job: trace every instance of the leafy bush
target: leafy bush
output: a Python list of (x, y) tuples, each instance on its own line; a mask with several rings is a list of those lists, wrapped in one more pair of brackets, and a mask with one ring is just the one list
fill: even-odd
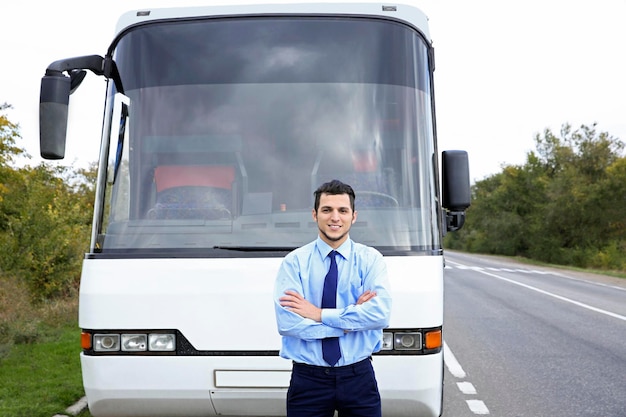
[[(34, 302), (44, 302), (63, 297), (74, 292), (79, 282), (81, 260), (89, 242), (93, 195), (95, 180), (95, 169), (74, 171), (70, 168), (45, 164), (33, 167), (16, 168), (10, 164), (19, 156), (27, 156), (23, 150), (16, 145), (19, 135), (18, 126), (10, 122), (5, 115), (0, 114), (0, 273), (24, 281)], [(0, 112), (10, 107), (5, 104), (0, 106)]]
[(20, 169), (12, 182), (6, 185), (7, 190), (0, 205), (0, 210), (4, 215), (4, 233), (0, 233), (0, 268), (20, 276), (27, 284), (35, 301), (41, 301), (65, 295), (78, 285), (79, 280), (81, 259), (88, 245), (91, 217), (91, 202), (87, 200), (88, 196), (77, 194), (62, 176), (67, 173), (67, 168), (53, 168), (43, 165), (33, 168), (28, 167)]
[(14, 276), (9, 276), (0, 273), (0, 360), (8, 354), (15, 345), (36, 343), (44, 341), (50, 338), (60, 326), (76, 325), (78, 302), (76, 292), (65, 299), (42, 302), (35, 305), (31, 302), (32, 297), (24, 281)]
[(535, 137), (536, 151), (528, 153), (526, 164), (519, 166), (504, 166), (502, 172), (475, 183), (472, 188), (472, 205), (468, 211), (464, 228), (457, 233), (446, 235), (446, 246), (465, 251), (526, 257), (544, 262), (582, 267), (594, 267), (609, 270), (626, 271), (626, 224), (623, 213), (626, 202), (626, 159), (622, 154), (624, 143), (604, 132), (597, 132), (594, 126), (582, 126), (576, 130), (565, 124), (558, 137), (549, 130)]

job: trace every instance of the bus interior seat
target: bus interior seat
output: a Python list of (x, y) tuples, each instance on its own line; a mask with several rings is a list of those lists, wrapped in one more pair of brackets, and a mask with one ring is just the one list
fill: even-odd
[(163, 165), (155, 167), (154, 174), (154, 179), (156, 187), (156, 202), (153, 208), (148, 213), (148, 218), (159, 219), (205, 219), (209, 220), (230, 219), (233, 201), (232, 190), (235, 179), (235, 167), (228, 165)]
[[(316, 182), (320, 183), (328, 181), (335, 178), (349, 185), (354, 189), (356, 196), (356, 204), (357, 208), (374, 208), (397, 207), (399, 202), (391, 195), (391, 191), (388, 184), (389, 180), (387, 171), (381, 171), (376, 157), (374, 153), (370, 151), (359, 151), (351, 153), (351, 165), (345, 164), (344, 166), (351, 166), (352, 170), (347, 172), (343, 169), (339, 168), (333, 170), (326, 167), (323, 174), (318, 173)], [(321, 154), (315, 167), (322, 167)]]

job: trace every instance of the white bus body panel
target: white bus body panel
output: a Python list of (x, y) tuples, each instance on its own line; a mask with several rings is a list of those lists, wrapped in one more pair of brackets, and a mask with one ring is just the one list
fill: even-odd
[[(84, 261), (80, 295), (79, 324), (82, 329), (178, 329), (197, 350), (226, 351), (263, 351), (280, 349), (280, 337), (277, 332), (273, 304), (274, 279), (282, 258), (213, 259), (88, 259)], [(289, 383), (291, 362), (275, 356), (95, 356), (81, 355), (83, 381), (91, 412), (95, 417), (108, 415), (125, 416), (139, 415), (170, 416), (252, 415), (261, 416), (284, 415), (286, 390)], [(438, 416), (440, 412), (443, 363), (440, 353), (420, 356), (375, 356), (373, 360), (386, 416)], [(393, 300), (390, 328), (441, 327), (443, 319), (443, 260), (441, 256), (386, 257)]]
[[(418, 8), (401, 4), (373, 3), (347, 3), (343, 4), (321, 3), (286, 3), (284, 4), (255, 4), (169, 8), (142, 9), (126, 12), (119, 18), (116, 28), (116, 33), (119, 33), (128, 27), (136, 24), (154, 20), (177, 18), (195, 18), (201, 16), (220, 16), (229, 17), (259, 15), (278, 15), (293, 14), (312, 15), (316, 14), (343, 15), (354, 15), (380, 17), (385, 16), (406, 21), (417, 27), (429, 42), (430, 36), (428, 29), (428, 19)], [(394, 11), (384, 11), (382, 7), (395, 7)]]

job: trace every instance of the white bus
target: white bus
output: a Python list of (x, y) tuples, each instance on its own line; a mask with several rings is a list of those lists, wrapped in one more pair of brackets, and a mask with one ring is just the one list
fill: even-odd
[(413, 6), (384, 4), (298, 4), (203, 7), (137, 10), (122, 15), (107, 54), (63, 59), (50, 64), (42, 81), (40, 111), (42, 157), (50, 159), (64, 158), (69, 98), (88, 70), (107, 79), (92, 238), (83, 266), (80, 290), (79, 325), (82, 330), (81, 366), (85, 391), (92, 416), (284, 416), (291, 363), (278, 355), (280, 344), (274, 313), (272, 292), (279, 263), (289, 251), (315, 239), (318, 232), (311, 218), (314, 190), (322, 183), (335, 178), (354, 186), (359, 216), (350, 233), (354, 240), (377, 248), (386, 258), (393, 294), (391, 324), (384, 334), (384, 349), (373, 358), (385, 416), (438, 416), (442, 413), (443, 235), (462, 226), (470, 195), (467, 153), (460, 151), (437, 152), (433, 86), (433, 53), (425, 15)]

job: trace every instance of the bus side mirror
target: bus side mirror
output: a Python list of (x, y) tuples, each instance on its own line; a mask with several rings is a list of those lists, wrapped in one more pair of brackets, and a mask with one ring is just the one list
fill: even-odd
[(465, 211), (470, 205), (470, 188), (468, 155), (466, 151), (451, 150), (453, 151), (442, 151), (442, 194), (443, 200), (442, 205), (445, 210), (446, 226), (447, 231), (455, 231), (460, 229), (463, 225), (465, 221)]
[[(123, 92), (120, 76), (114, 61), (109, 57), (105, 59), (97, 55), (90, 55), (58, 60), (49, 65), (41, 82), (39, 114), (40, 130), (40, 152), (42, 157), (46, 159), (64, 159), (68, 119), (69, 96), (77, 89), (85, 77), (87, 69), (98, 75), (104, 75), (113, 79), (119, 92)], [(65, 76), (63, 72), (67, 72), (70, 76)]]
[(47, 71), (41, 82), (39, 113), (40, 137), (40, 153), (43, 158), (48, 159), (63, 159), (65, 154), (65, 148), (68, 117), (68, 109), (71, 86), (71, 82), (70, 78), (57, 71)]

